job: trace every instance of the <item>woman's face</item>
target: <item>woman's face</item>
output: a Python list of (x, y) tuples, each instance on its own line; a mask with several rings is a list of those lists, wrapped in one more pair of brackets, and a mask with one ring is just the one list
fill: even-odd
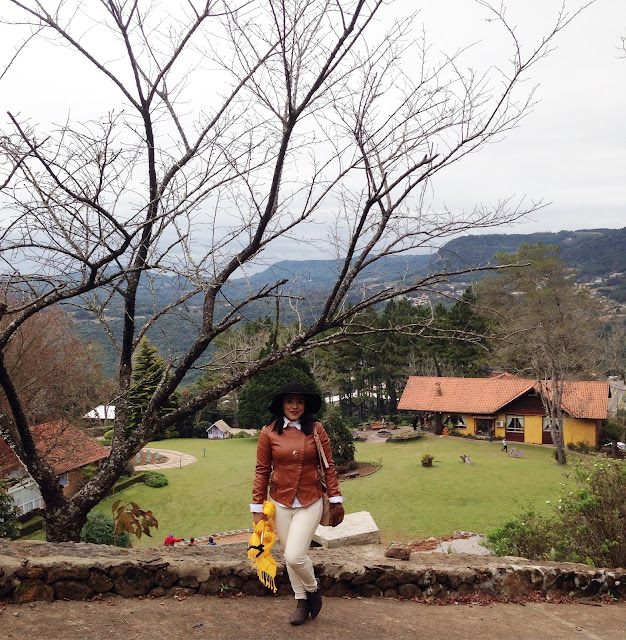
[(283, 400), (283, 411), (285, 416), (289, 421), (293, 422), (300, 419), (305, 410), (305, 400), (303, 395), (299, 394), (287, 394)]

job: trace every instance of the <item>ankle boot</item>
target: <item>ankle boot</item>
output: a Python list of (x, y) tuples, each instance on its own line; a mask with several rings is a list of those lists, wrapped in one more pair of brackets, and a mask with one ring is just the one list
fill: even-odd
[(308, 609), (310, 613), (312, 619), (315, 619), (319, 613), (322, 607), (322, 598), (318, 588), (315, 592), (307, 592), (307, 601)]
[(295, 611), (289, 616), (289, 622), (293, 625), (299, 625), (303, 624), (306, 620), (309, 614), (309, 610), (307, 604), (307, 600), (301, 599), (297, 599), (297, 607)]

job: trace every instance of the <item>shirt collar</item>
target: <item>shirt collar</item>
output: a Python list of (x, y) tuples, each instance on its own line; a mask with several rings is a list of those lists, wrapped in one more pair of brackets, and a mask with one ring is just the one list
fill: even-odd
[(286, 428), (291, 425), (291, 426), (295, 426), (297, 429), (301, 430), (301, 425), (300, 420), (293, 421), (289, 421), (285, 416), (284, 418), (284, 427), (282, 428)]

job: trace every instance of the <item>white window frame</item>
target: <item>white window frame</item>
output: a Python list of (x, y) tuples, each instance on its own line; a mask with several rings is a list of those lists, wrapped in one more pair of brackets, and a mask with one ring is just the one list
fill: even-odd
[[(524, 423), (524, 416), (520, 415), (506, 415), (505, 423), (506, 427), (506, 431), (511, 432), (520, 433), (524, 433), (525, 424)], [(514, 422), (520, 423), (515, 425)]]
[(467, 425), (464, 419), (462, 414), (454, 414), (452, 413), (448, 415), (446, 422), (449, 420), (451, 424), (453, 429), (466, 429)]
[[(546, 416), (545, 415), (542, 419), (542, 430), (545, 432), (549, 432), (549, 425), (550, 419)], [(562, 427), (562, 420), (558, 420), (557, 419), (556, 424), (557, 431), (561, 431)]]

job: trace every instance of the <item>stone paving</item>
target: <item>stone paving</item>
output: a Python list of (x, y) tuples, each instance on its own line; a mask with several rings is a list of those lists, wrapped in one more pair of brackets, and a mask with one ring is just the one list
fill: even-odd
[(157, 471), (165, 469), (176, 468), (192, 464), (198, 461), (198, 458), (192, 455), (172, 450), (159, 448), (153, 448), (151, 447), (146, 449), (153, 453), (157, 452), (168, 459), (166, 462), (145, 464), (135, 466), (135, 470), (140, 471)]

